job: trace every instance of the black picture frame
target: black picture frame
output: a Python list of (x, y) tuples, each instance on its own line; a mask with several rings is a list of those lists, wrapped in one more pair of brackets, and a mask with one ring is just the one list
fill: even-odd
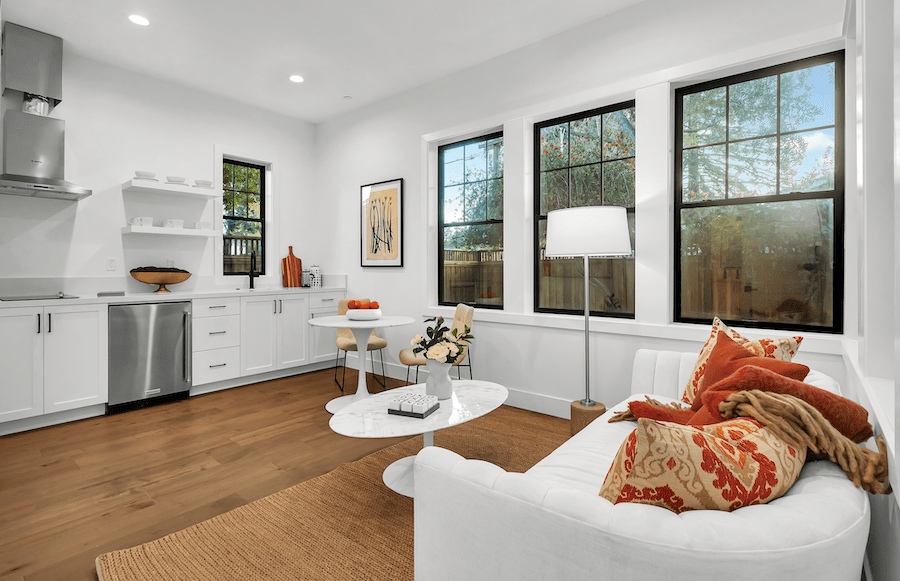
[(363, 185), (360, 189), (360, 215), (361, 259), (360, 263), (362, 267), (403, 267), (403, 191), (404, 181), (402, 177), (390, 180)]

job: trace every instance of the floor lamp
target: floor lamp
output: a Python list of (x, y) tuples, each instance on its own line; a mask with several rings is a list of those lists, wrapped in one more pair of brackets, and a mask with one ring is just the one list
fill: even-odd
[(604, 257), (630, 255), (632, 251), (628, 226), (626, 208), (617, 206), (590, 206), (555, 210), (548, 213), (547, 223), (545, 257), (560, 257), (583, 256), (584, 263), (585, 371), (585, 397), (580, 403), (585, 407), (595, 406), (595, 402), (590, 398), (589, 301), (589, 256), (599, 256)]

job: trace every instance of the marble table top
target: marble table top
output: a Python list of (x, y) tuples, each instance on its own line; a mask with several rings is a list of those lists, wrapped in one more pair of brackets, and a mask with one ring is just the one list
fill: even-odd
[(453, 394), (450, 399), (440, 401), (440, 409), (423, 419), (388, 414), (388, 401), (396, 395), (425, 393), (425, 383), (386, 390), (355, 402), (337, 412), (330, 420), (329, 424), (332, 430), (344, 436), (363, 438), (381, 438), (410, 436), (438, 430), (466, 422), (489, 413), (504, 403), (508, 396), (508, 390), (499, 384), (477, 380), (452, 380)]
[(406, 325), (415, 322), (414, 317), (393, 315), (383, 316), (377, 319), (367, 320), (354, 320), (350, 319), (345, 315), (333, 315), (335, 316), (319, 317), (313, 318), (308, 321), (310, 325), (331, 328), (352, 328), (371, 329)]

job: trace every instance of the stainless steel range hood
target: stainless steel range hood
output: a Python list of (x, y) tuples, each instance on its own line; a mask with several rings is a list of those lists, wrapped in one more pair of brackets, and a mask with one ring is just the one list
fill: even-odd
[(0, 177), (0, 194), (77, 201), (91, 195), (92, 191), (64, 180), (64, 152), (65, 124), (64, 120), (43, 116), (62, 99), (62, 39), (8, 22), (3, 27), (1, 71), (4, 97), (8, 93), (21, 94), (24, 110), (34, 110), (25, 106), (36, 99), (47, 104), (47, 111), (36, 114), (8, 109), (3, 116), (3, 173)]

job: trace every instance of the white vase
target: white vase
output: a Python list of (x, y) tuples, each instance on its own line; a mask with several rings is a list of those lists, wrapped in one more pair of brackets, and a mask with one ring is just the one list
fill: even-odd
[(436, 395), (439, 401), (449, 399), (452, 395), (452, 385), (449, 373), (452, 364), (440, 362), (426, 358), (426, 367), (429, 373), (426, 382), (426, 394), (431, 395)]

